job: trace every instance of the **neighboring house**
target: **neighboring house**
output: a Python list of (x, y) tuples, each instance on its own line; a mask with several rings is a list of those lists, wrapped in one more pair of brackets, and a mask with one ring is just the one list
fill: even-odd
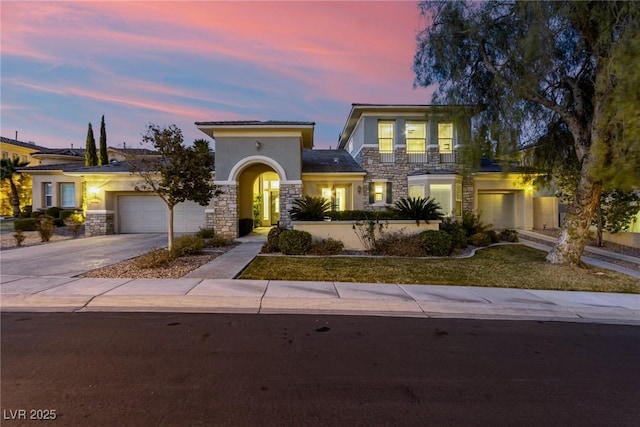
[[(314, 123), (294, 121), (223, 121), (197, 122), (196, 127), (216, 141), (214, 181), (220, 193), (205, 207), (187, 201), (176, 208), (176, 231), (196, 231), (201, 227), (214, 227), (219, 234), (234, 237), (238, 235), (238, 220), (248, 218), (258, 220), (261, 224), (291, 226), (289, 212), (295, 200), (304, 195), (321, 196), (330, 200), (334, 210), (385, 209), (404, 197), (434, 197), (447, 215), (459, 216), (465, 209), (482, 213), (482, 220), (499, 228), (533, 229), (536, 200), (532, 187), (525, 185), (519, 173), (504, 173), (499, 165), (486, 161), (470, 173), (461, 173), (460, 148), (469, 143), (472, 117), (476, 108), (464, 106), (398, 105), (353, 104), (340, 137), (337, 149), (313, 149)], [(33, 177), (34, 210), (54, 206), (86, 209), (87, 235), (166, 231), (166, 205), (154, 194), (134, 191), (141, 178), (131, 173), (116, 149), (110, 149), (110, 165), (84, 168), (84, 150), (42, 150), (38, 155), (42, 166), (25, 168)], [(557, 211), (549, 213), (543, 202), (539, 211), (549, 215), (548, 229), (556, 226)], [(148, 151), (134, 154), (141, 156), (154, 154)]]
[(2, 159), (19, 159), (22, 161), (27, 162), (31, 165), (36, 165), (40, 164), (38, 159), (32, 156), (34, 153), (47, 149), (32, 142), (25, 142), (0, 136), (0, 153)]

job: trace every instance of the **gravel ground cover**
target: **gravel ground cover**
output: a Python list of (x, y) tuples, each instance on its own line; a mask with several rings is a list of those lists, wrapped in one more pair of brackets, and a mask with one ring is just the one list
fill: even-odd
[(141, 268), (136, 265), (134, 258), (94, 270), (88, 272), (79, 276), (85, 278), (131, 278), (135, 279), (152, 278), (180, 278), (199, 267), (213, 260), (218, 256), (232, 248), (234, 246), (229, 246), (221, 248), (210, 249), (203, 254), (178, 258), (160, 267), (152, 268)]

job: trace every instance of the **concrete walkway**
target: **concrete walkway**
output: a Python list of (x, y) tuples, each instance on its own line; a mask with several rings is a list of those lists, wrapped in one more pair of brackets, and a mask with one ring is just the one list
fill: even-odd
[[(589, 246), (584, 249), (584, 254), (581, 258), (584, 263), (600, 268), (616, 271), (640, 279), (640, 258), (626, 255)], [(532, 231), (518, 230), (520, 238), (520, 243), (549, 252), (556, 240), (552, 237)], [(618, 260), (623, 261), (628, 264), (634, 267), (632, 268), (624, 267), (601, 259), (597, 259), (589, 256), (589, 254), (593, 254), (608, 258), (612, 260)]]

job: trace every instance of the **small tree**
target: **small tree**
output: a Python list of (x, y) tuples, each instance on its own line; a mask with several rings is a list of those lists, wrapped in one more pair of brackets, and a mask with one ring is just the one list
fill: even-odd
[(22, 175), (16, 170), (20, 168), (25, 167), (30, 163), (20, 160), (18, 157), (13, 159), (1, 159), (0, 164), (0, 177), (2, 181), (8, 181), (11, 189), (11, 203), (13, 210), (13, 216), (17, 219), (20, 215), (20, 203), (19, 190), (16, 181)]
[(173, 218), (174, 208), (177, 204), (188, 200), (193, 201), (203, 206), (207, 205), (214, 194), (214, 186), (211, 181), (211, 175), (214, 160), (207, 141), (200, 139), (193, 142), (193, 147), (184, 147), (182, 131), (175, 124), (164, 128), (150, 123), (143, 135), (141, 144), (151, 144), (160, 156), (154, 159), (137, 159), (129, 157), (128, 162), (132, 172), (142, 177), (143, 183), (135, 186), (136, 191), (153, 191), (164, 201), (169, 210), (168, 223), (168, 250), (173, 250)]
[(104, 118), (104, 114), (101, 120), (100, 137), (99, 148), (98, 165), (105, 165), (109, 162), (108, 158), (107, 147), (107, 138)]
[(597, 207), (593, 222), (596, 226), (597, 231), (596, 236), (596, 242), (597, 246), (603, 246), (603, 229), (613, 234), (627, 229), (640, 210), (640, 196), (634, 192), (626, 192), (619, 190), (612, 191), (604, 191), (601, 196), (600, 201)]
[(96, 150), (95, 140), (91, 123), (88, 124), (88, 129), (86, 141), (85, 158), (85, 166), (97, 166), (98, 162)]

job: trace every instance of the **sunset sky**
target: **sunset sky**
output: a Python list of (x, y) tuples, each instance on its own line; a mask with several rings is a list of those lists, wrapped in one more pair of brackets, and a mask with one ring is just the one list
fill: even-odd
[(415, 1), (320, 1), (262, 2), (174, 1), (37, 2), (27, 1), (1, 1), (1, 135), (12, 139), (18, 130), (18, 139), (52, 147), (84, 147), (88, 122), (93, 124), (96, 140), (99, 135), (100, 117), (105, 114), (109, 146), (138, 146), (146, 124), (166, 125), (174, 123), (183, 130), (186, 142), (205, 137), (193, 124), (197, 121), (236, 120), (303, 120), (316, 122), (315, 143), (317, 148), (335, 147), (352, 103), (429, 103), (431, 90), (412, 87), (414, 76), (412, 66), (416, 34), (424, 25)]

